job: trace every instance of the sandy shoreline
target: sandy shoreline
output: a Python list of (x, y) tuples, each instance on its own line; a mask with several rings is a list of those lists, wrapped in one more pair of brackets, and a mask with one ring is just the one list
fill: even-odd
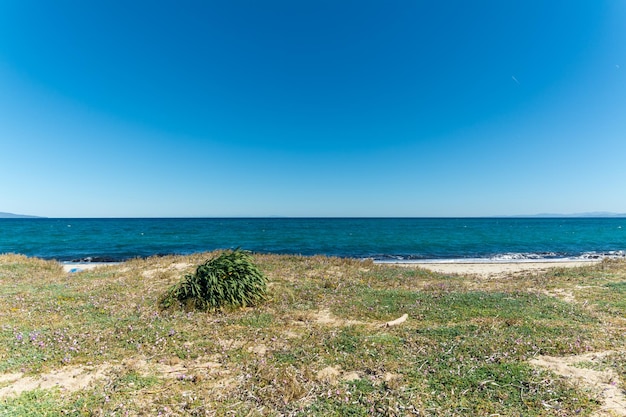
[(111, 265), (115, 265), (120, 264), (116, 262), (104, 263), (99, 263), (95, 262), (93, 263), (62, 263), (63, 270), (68, 273), (76, 273), (81, 271), (94, 269), (98, 267), (106, 266)]
[(423, 262), (399, 263), (394, 263), (391, 265), (399, 265), (405, 267), (417, 267), (427, 269), (436, 272), (448, 274), (462, 274), (477, 275), (486, 277), (512, 274), (516, 274), (524, 272), (542, 272), (552, 268), (567, 268), (594, 265), (601, 262), (601, 260), (578, 260), (576, 261), (560, 261), (506, 262)]
[[(400, 266), (409, 268), (416, 267), (427, 269), (432, 271), (447, 274), (457, 274), (476, 275), (486, 277), (498, 276), (528, 272), (542, 272), (552, 268), (566, 268), (593, 265), (602, 261), (600, 260), (548, 260), (546, 261), (521, 261), (499, 262), (453, 261), (423, 261), (401, 262), (381, 262), (378, 264)], [(117, 263), (63, 263), (62, 265), (65, 272), (70, 273), (75, 273), (100, 267), (119, 264)]]

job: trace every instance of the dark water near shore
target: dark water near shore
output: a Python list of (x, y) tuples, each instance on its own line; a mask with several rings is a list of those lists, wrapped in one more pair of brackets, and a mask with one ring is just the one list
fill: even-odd
[(131, 258), (170, 254), (185, 254), (237, 247), (261, 253), (324, 255), (394, 261), (405, 260), (534, 260), (591, 259), (608, 256), (626, 257), (626, 218), (333, 218), (282, 218), (168, 219), (0, 219), (0, 253), (16, 253), (61, 261), (88, 262), (119, 261)]

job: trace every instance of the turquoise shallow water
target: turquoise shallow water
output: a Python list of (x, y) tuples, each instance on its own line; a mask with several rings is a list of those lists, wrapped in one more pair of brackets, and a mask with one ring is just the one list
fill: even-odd
[(481, 260), (526, 260), (589, 259), (607, 256), (626, 257), (626, 218), (354, 218), (285, 218), (169, 219), (0, 219), (0, 253), (17, 253), (62, 261), (119, 261), (135, 257), (169, 254), (184, 254), (236, 247), (262, 253), (296, 254), (309, 255), (320, 254), (345, 257), (370, 258), (383, 261), (476, 259)]

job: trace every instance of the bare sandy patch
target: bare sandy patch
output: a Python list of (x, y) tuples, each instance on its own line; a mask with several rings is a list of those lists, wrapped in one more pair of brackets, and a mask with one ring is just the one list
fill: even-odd
[(344, 371), (338, 366), (329, 366), (317, 372), (316, 377), (318, 381), (328, 382), (333, 384), (341, 380), (346, 382), (360, 380), (361, 378), (359, 372), (353, 371)]
[(18, 396), (24, 392), (39, 389), (47, 389), (58, 388), (62, 390), (73, 392), (85, 388), (94, 381), (104, 378), (106, 371), (111, 367), (107, 364), (95, 367), (85, 366), (69, 366), (43, 374), (36, 376), (25, 376), (21, 373), (0, 375), (0, 380), (11, 383), (9, 386), (0, 389), (0, 398), (5, 398)]
[(160, 378), (183, 380), (196, 380), (200, 379), (207, 380), (213, 379), (215, 385), (229, 385), (225, 378), (230, 375), (230, 371), (222, 368), (221, 364), (210, 358), (201, 358), (191, 361), (183, 361), (176, 358), (165, 359), (158, 362), (149, 362), (144, 359), (130, 358), (119, 364), (104, 363), (96, 366), (67, 366), (50, 372), (32, 376), (26, 376), (21, 373), (0, 374), (0, 399), (5, 398), (15, 397), (25, 392), (40, 389), (44, 390), (57, 388), (63, 391), (72, 392), (87, 388), (94, 382), (108, 378), (117, 373), (123, 372), (134, 371), (144, 376), (154, 375)]
[[(296, 325), (306, 325), (312, 323), (332, 327), (338, 327), (358, 325), (366, 326), (371, 328), (380, 327), (390, 327), (399, 325), (403, 323), (407, 320), (408, 316), (407, 313), (398, 318), (387, 322), (367, 322), (358, 320), (338, 318), (331, 313), (329, 309), (323, 309), (315, 312), (299, 314), (292, 323)], [(297, 338), (297, 334), (293, 333), (292, 336)]]
[(245, 342), (241, 340), (225, 339), (218, 339), (218, 343), (223, 350), (230, 350), (242, 348), (245, 343)]
[(310, 318), (314, 323), (335, 327), (355, 325), (364, 325), (369, 324), (364, 322), (356, 320), (347, 320), (335, 317), (328, 309), (323, 309), (312, 314)]
[(259, 345), (255, 345), (248, 348), (248, 352), (253, 353), (259, 356), (263, 356), (267, 353), (268, 347), (262, 344), (257, 344)]
[(563, 301), (568, 303), (572, 303), (576, 302), (576, 299), (574, 295), (571, 291), (565, 289), (561, 289), (557, 288), (558, 289), (546, 290), (542, 291), (543, 294), (552, 297), (557, 298)]
[(494, 278), (531, 272), (536, 273), (541, 273), (553, 268), (569, 268), (593, 265), (602, 262), (597, 260), (588, 260), (586, 261), (530, 262), (449, 262), (426, 262), (394, 263), (393, 265), (408, 267), (417, 267), (440, 273), (460, 275), (475, 275), (484, 278)]
[(1, 374), (0, 377), (0, 384), (9, 383), (11, 383), (21, 378), (24, 375), (21, 373), (10, 373), (8, 374)]
[[(533, 365), (548, 369), (556, 374), (573, 382), (595, 393), (600, 397), (603, 404), (593, 417), (626, 416), (626, 397), (623, 391), (619, 388), (620, 382), (617, 374), (612, 369), (600, 366), (600, 363), (603, 358), (613, 353), (612, 351), (607, 351), (564, 357), (539, 356), (529, 362)], [(581, 367), (580, 364), (589, 364), (598, 366), (586, 367)]]
[(317, 372), (317, 378), (319, 381), (334, 382), (338, 379), (342, 372), (340, 367), (336, 366), (329, 366)]

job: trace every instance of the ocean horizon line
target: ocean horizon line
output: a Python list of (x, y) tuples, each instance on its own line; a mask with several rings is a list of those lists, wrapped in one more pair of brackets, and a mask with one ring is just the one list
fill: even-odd
[[(28, 220), (46, 219), (49, 220), (81, 219), (90, 220), (105, 220), (109, 219), (118, 220), (147, 219), (170, 219), (174, 220), (195, 219), (261, 219), (265, 220), (278, 219), (518, 219), (531, 219), (535, 218), (542, 219), (557, 219), (561, 218), (565, 219), (586, 218), (626, 218), (626, 213), (594, 213), (555, 214), (545, 213), (540, 214), (516, 215), (488, 215), (466, 216), (313, 216), (282, 216), (278, 215), (262, 216), (247, 215), (239, 216), (84, 216), (65, 216), (53, 217), (29, 215), (23, 215), (8, 213), (0, 213), (0, 220), (15, 220), (19, 219)], [(3, 215), (11, 215), (6, 217)]]

